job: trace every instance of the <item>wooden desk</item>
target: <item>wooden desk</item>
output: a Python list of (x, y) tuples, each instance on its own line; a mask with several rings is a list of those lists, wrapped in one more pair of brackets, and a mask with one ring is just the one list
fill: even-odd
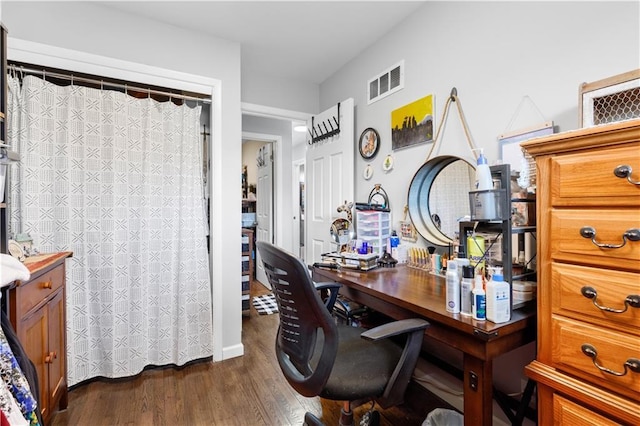
[(469, 317), (448, 313), (445, 308), (445, 279), (427, 272), (403, 266), (394, 268), (378, 268), (369, 272), (338, 271), (321, 268), (313, 268), (313, 279), (317, 282), (333, 281), (343, 284), (339, 293), (347, 298), (364, 305), (395, 319), (418, 317), (424, 318), (430, 322), (425, 334), (436, 341), (463, 351), (464, 388), (464, 411), (465, 425), (492, 425), (492, 402), (493, 396), (492, 361), (496, 357), (535, 340), (536, 326), (536, 306), (532, 304), (513, 312), (511, 321), (499, 325), (488, 321), (476, 321)]

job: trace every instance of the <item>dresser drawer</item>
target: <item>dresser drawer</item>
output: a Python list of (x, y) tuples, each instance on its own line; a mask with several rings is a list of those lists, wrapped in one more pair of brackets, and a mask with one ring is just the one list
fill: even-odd
[[(597, 386), (611, 390), (634, 400), (640, 401), (640, 373), (635, 373), (627, 369), (626, 374), (618, 376), (601, 371), (594, 363), (594, 359), (602, 368), (606, 368), (618, 373), (625, 373), (624, 365), (628, 360), (640, 358), (640, 340), (635, 336), (557, 316), (552, 316), (552, 333), (553, 337), (552, 354), (552, 362), (555, 367), (592, 382)], [(595, 357), (587, 356), (583, 351), (584, 345), (589, 345), (595, 350)]]
[(555, 157), (551, 159), (551, 173), (550, 184), (552, 205), (557, 206), (585, 205), (594, 206), (602, 205), (609, 206), (639, 205), (640, 201), (640, 187), (632, 184), (625, 178), (618, 178), (613, 171), (622, 164), (632, 168), (631, 179), (640, 182), (640, 144), (629, 144), (628, 146), (603, 150), (596, 153), (592, 151)]
[(558, 260), (587, 262), (599, 266), (640, 271), (640, 241), (627, 241), (622, 248), (600, 248), (591, 239), (581, 236), (581, 228), (590, 227), (595, 231), (595, 242), (617, 245), (623, 243), (623, 234), (631, 229), (640, 229), (640, 209), (595, 209), (591, 210), (553, 209), (551, 213), (550, 226), (551, 236), (550, 241), (552, 258)]
[(50, 296), (60, 288), (61, 288), (64, 282), (64, 265), (60, 265), (42, 274), (36, 276), (27, 281), (22, 283), (15, 289), (16, 293), (18, 316), (24, 316), (32, 309)]
[(553, 394), (553, 398), (554, 424), (560, 425), (591, 426), (595, 425), (606, 426), (620, 425), (620, 424), (602, 416), (557, 394)]
[[(634, 300), (640, 298), (640, 274), (611, 270), (603, 270), (589, 267), (552, 262), (551, 271), (552, 313), (560, 314), (588, 320), (603, 326), (620, 329), (626, 332), (640, 336), (640, 307), (633, 307), (630, 303), (625, 304), (625, 299)], [(625, 312), (610, 312), (613, 310)], [(598, 304), (599, 309), (594, 302)]]

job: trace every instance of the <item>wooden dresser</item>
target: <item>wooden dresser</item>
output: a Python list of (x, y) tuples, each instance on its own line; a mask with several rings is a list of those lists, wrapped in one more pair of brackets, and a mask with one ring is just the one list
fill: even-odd
[(49, 424), (52, 415), (56, 408), (65, 409), (67, 404), (66, 335), (65, 294), (65, 259), (71, 256), (71, 251), (28, 257), (24, 263), (31, 272), (30, 281), (18, 282), (9, 291), (9, 318), (26, 353), (35, 366), (39, 382), (40, 407), (45, 424)]
[(525, 142), (521, 145), (535, 158), (537, 170), (538, 272), (538, 330), (537, 359), (526, 367), (526, 374), (538, 383), (539, 425), (579, 425), (640, 424), (640, 182), (640, 120), (633, 120), (557, 134)]

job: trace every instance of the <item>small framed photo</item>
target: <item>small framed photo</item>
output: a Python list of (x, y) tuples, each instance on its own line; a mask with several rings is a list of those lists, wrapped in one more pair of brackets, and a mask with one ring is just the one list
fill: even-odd
[(380, 139), (378, 132), (372, 128), (366, 128), (362, 133), (359, 140), (359, 151), (361, 156), (365, 159), (370, 159), (374, 157), (377, 153), (379, 149)]

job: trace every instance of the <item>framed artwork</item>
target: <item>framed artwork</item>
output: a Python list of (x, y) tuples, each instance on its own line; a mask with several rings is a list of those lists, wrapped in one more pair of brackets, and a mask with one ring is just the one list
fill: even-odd
[(380, 142), (380, 138), (378, 133), (375, 129), (371, 128), (366, 128), (362, 133), (359, 139), (359, 151), (361, 156), (365, 159), (372, 159), (377, 153), (379, 149)]
[(524, 152), (520, 146), (521, 142), (534, 138), (554, 133), (553, 121), (547, 121), (529, 128), (514, 131), (500, 135), (498, 138), (501, 154), (501, 162), (504, 164), (509, 164), (512, 172), (518, 172), (519, 176), (517, 182), (523, 189), (535, 183), (536, 173), (535, 162), (529, 155)]
[(433, 120), (434, 106), (433, 95), (428, 95), (391, 112), (392, 149), (394, 150), (403, 148), (426, 142), (432, 142), (434, 137), (433, 132), (434, 127)]

